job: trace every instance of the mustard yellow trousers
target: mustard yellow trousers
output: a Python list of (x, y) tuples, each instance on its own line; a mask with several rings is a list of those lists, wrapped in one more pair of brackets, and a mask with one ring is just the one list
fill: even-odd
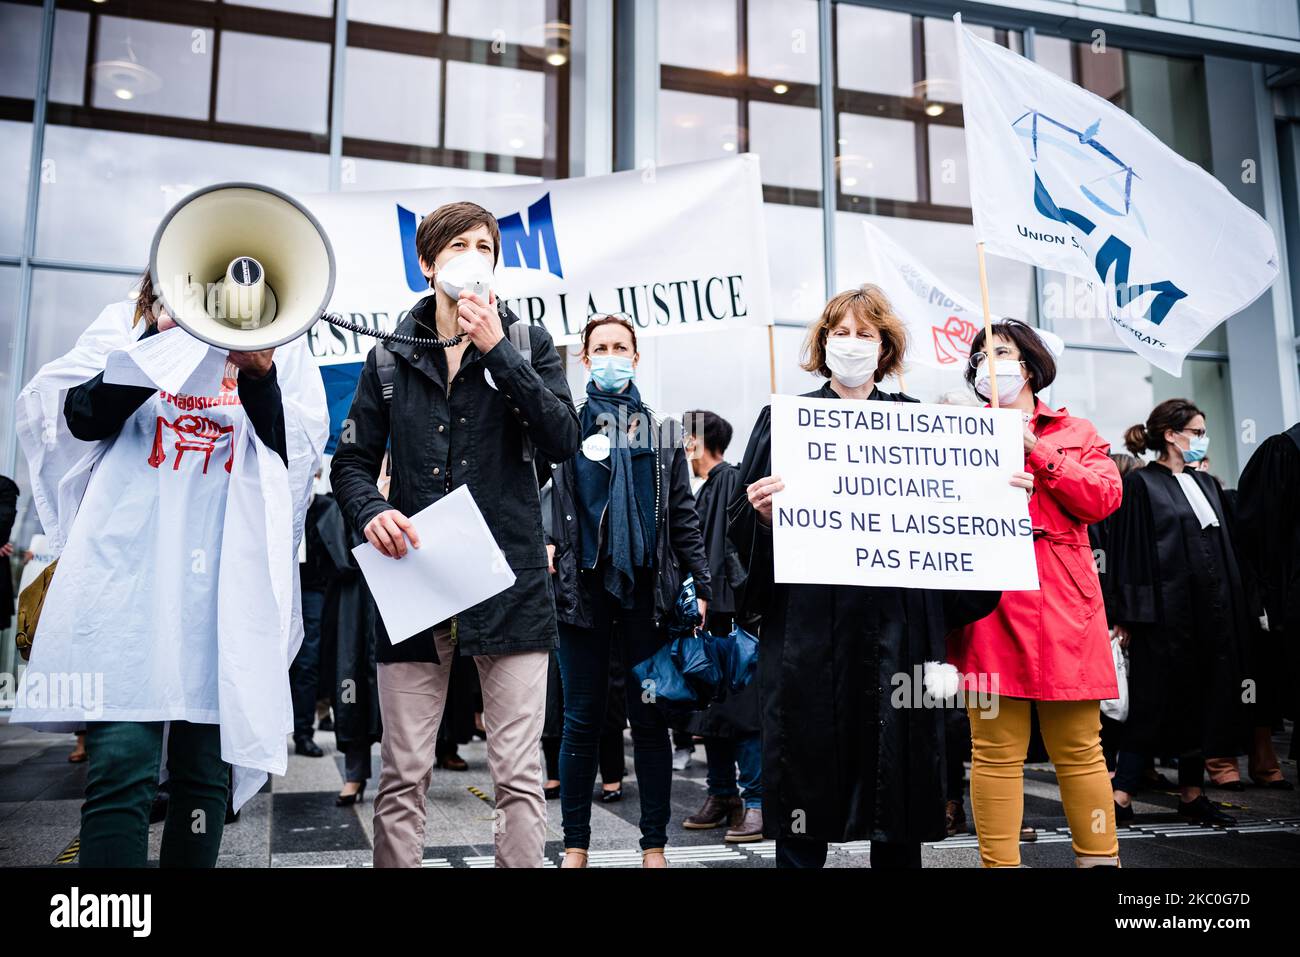
[[(1031, 734), (1031, 700), (996, 696), (983, 707), (968, 707), (972, 740), (971, 801), (982, 863), (987, 867), (1015, 867), (1020, 864), (1019, 839), (1024, 807), (1024, 766)], [(1100, 742), (1100, 702), (1094, 701), (1036, 701), (1043, 740), (1054, 767), (1079, 866), (1118, 865), (1118, 847), (1111, 785)]]

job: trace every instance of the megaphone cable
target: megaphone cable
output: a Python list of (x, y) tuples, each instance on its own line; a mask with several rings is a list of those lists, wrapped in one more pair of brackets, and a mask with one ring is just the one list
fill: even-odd
[(444, 338), (425, 338), (396, 333), (385, 333), (344, 319), (336, 313), (324, 313), (321, 318), (335, 326), (350, 332), (380, 339), (386, 342), (397, 342), (409, 345), (430, 348), (452, 348), (464, 340), (464, 333)]

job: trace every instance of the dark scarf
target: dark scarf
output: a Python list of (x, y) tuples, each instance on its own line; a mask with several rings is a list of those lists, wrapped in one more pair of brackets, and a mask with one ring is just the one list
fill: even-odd
[[(648, 490), (643, 468), (634, 471), (633, 458), (653, 453), (650, 423), (635, 383), (619, 394), (605, 393), (589, 383), (580, 421), (583, 438), (602, 431), (601, 423), (615, 423), (603, 431), (610, 437), (610, 455), (604, 462), (592, 462), (579, 452), (578, 472), (580, 498), (584, 516), (581, 546), (583, 567), (594, 568), (603, 555), (597, 552), (602, 513), (605, 517), (607, 563), (604, 578), (605, 587), (622, 607), (632, 607), (636, 570), (653, 567), (655, 517), (653, 513), (653, 461)], [(636, 415), (637, 426), (630, 440), (625, 427)], [(607, 485), (601, 481), (607, 474)]]

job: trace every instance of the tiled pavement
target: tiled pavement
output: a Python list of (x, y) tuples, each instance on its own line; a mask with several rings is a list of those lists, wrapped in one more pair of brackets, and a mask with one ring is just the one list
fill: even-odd
[[(372, 756), (375, 774), (362, 805), (351, 809), (333, 806), (342, 778), (342, 757), (335, 752), (332, 734), (318, 732), (317, 741), (328, 753), (317, 760), (290, 755), (288, 772), (247, 803), (238, 822), (225, 828), (220, 867), (369, 867), (371, 862), (373, 797), (379, 762), (377, 745)], [(1146, 793), (1137, 804), (1139, 826), (1121, 831), (1121, 854), (1125, 867), (1300, 867), (1300, 791), (1282, 792), (1250, 788), (1244, 793), (1210, 791), (1211, 796), (1233, 807), (1240, 824), (1225, 831), (1181, 824), (1173, 813), (1177, 796), (1172, 793)], [(49, 735), (9, 726), (0, 715), (0, 867), (43, 866), (74, 861), (85, 766), (66, 763), (73, 737)], [(492, 866), (492, 790), (482, 742), (477, 741), (461, 749), (471, 768), (464, 772), (435, 770), (428, 800), (429, 815), (424, 865), (430, 868)], [(721, 831), (687, 831), (680, 820), (697, 809), (705, 794), (703, 750), (699, 748), (692, 766), (674, 775), (668, 857), (670, 865), (693, 867), (772, 867), (773, 842), (725, 845)], [(1073, 857), (1053, 773), (1048, 766), (1029, 766), (1026, 777), (1026, 822), (1039, 828), (1038, 841), (1022, 846), (1023, 863), (1031, 867), (1072, 866)], [(639, 865), (636, 782), (629, 774), (622, 803), (593, 805), (591, 866), (634, 866)], [(925, 867), (971, 867), (979, 865), (974, 836), (960, 836), (923, 848)], [(834, 846), (828, 867), (867, 867), (867, 842)], [(546, 864), (554, 867), (563, 851), (558, 802), (549, 801)], [(156, 859), (162, 826), (151, 829), (151, 857)], [(1283, 763), (1288, 779), (1296, 781), (1296, 763)], [(1290, 737), (1277, 740), (1280, 754)], [(633, 769), (629, 741), (627, 765)]]

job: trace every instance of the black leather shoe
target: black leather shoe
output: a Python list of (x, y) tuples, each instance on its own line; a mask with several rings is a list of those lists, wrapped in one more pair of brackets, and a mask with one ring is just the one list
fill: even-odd
[(295, 754), (298, 755), (312, 757), (320, 757), (324, 756), (324, 752), (311, 738), (301, 738), (295, 740)]
[(609, 790), (602, 788), (600, 794), (600, 799), (601, 803), (614, 803), (622, 800), (623, 795), (621, 787), (619, 789)]
[(1130, 826), (1133, 822), (1135, 817), (1135, 813), (1131, 804), (1127, 806), (1123, 806), (1116, 802), (1114, 802), (1116, 826)]
[(561, 790), (560, 786), (556, 785), (551, 787), (544, 787), (544, 795), (546, 800), (556, 800), (560, 798)]
[(336, 806), (341, 807), (348, 807), (356, 804), (363, 803), (365, 786), (365, 782), (362, 782), (361, 787), (357, 792), (348, 795), (340, 794), (336, 796)]
[(440, 769), (455, 771), (467, 771), (469, 766), (467, 762), (456, 753), (453, 753), (439, 758), (435, 761), (435, 766)]
[(1184, 802), (1180, 800), (1178, 807), (1178, 815), (1182, 818), (1213, 826), (1231, 826), (1237, 824), (1237, 819), (1225, 813), (1203, 794), (1191, 802)]
[(1210, 783), (1209, 787), (1232, 792), (1244, 792), (1246, 788), (1244, 781), (1238, 780), (1227, 781), (1220, 784)]

